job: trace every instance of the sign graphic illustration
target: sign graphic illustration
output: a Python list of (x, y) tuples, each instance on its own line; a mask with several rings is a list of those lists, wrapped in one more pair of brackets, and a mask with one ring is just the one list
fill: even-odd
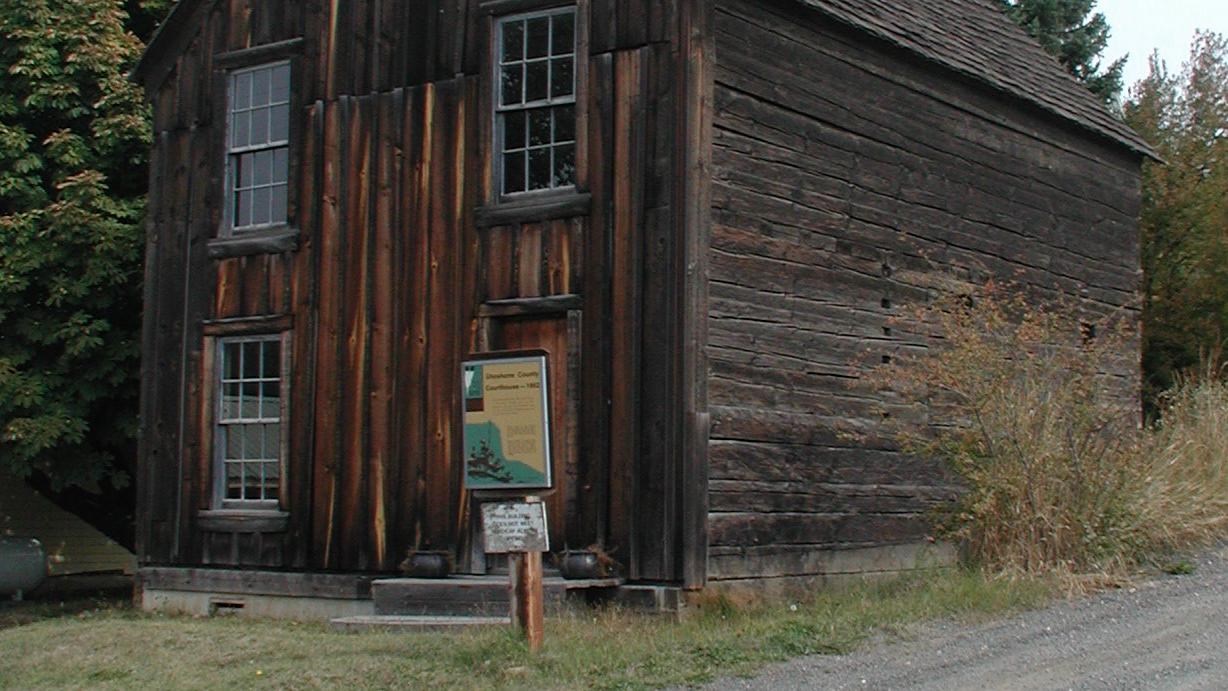
[(465, 485), (469, 489), (545, 489), (551, 487), (551, 468), (549, 442), (548, 391), (545, 354), (519, 355), (467, 361), (463, 364)]

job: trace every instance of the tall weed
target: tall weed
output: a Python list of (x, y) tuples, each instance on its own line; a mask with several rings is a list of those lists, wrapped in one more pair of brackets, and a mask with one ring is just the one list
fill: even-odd
[(1129, 323), (1087, 323), (1073, 304), (1057, 302), (1041, 308), (1018, 291), (991, 284), (974, 297), (948, 298), (921, 309), (912, 320), (939, 335), (941, 345), (917, 356), (900, 358), (875, 371), (873, 383), (929, 405), (929, 423), (898, 430), (908, 451), (947, 459), (965, 486), (960, 499), (940, 519), (941, 532), (962, 546), (968, 559), (998, 572), (1113, 577), (1161, 550), (1179, 548), (1221, 534), (1228, 525), (1228, 479), (1224, 471), (1228, 445), (1228, 389), (1215, 383), (1175, 391), (1163, 424), (1151, 431), (1141, 428), (1137, 386), (1137, 336)]
[(1142, 499), (1152, 549), (1158, 551), (1179, 549), (1220, 539), (1228, 534), (1228, 384), (1206, 371), (1202, 377), (1180, 379), (1174, 389), (1162, 397), (1161, 417), (1144, 435), (1140, 457), (1147, 470)]

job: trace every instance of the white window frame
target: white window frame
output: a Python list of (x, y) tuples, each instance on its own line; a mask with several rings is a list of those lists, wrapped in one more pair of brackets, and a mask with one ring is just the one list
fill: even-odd
[[(227, 72), (225, 82), (225, 157), (224, 166), (225, 188), (222, 237), (239, 237), (264, 230), (281, 228), (289, 225), (290, 185), (291, 173), (290, 159), (293, 82), (294, 77), (292, 60), (284, 59), (236, 68)], [(288, 73), (288, 87), (285, 101), (270, 101), (265, 107), (286, 106), (285, 139), (271, 140), (255, 145), (235, 146), (233, 142), (233, 128), (235, 109), (234, 97), (237, 80), (243, 75), (284, 66)], [(237, 225), (236, 211), (237, 199), (236, 160), (243, 154), (285, 150), (286, 166), (283, 172), (286, 203), (285, 211), (280, 218), (270, 218), (269, 223)]]
[[(214, 372), (212, 376), (213, 448), (211, 470), (213, 477), (213, 499), (211, 504), (214, 509), (251, 511), (279, 511), (287, 490), (287, 454), (289, 435), (289, 356), (290, 340), (288, 332), (214, 337), (213, 342), (213, 354)], [(227, 437), (231, 429), (267, 424), (277, 424), (276, 446), (277, 482), (275, 490), (269, 492), (262, 481), (261, 498), (228, 498), (227, 493), (227, 463), (234, 462), (227, 458)], [(258, 388), (263, 382), (274, 381), (261, 371), (257, 379), (245, 379), (243, 370), (239, 369), (239, 379), (231, 380), (226, 377), (226, 351), (228, 345), (236, 345), (241, 349), (245, 343), (278, 343), (278, 408), (276, 417), (265, 415), (262, 393), (258, 396), (256, 416), (245, 415), (241, 403), (238, 417), (227, 418), (224, 414), (225, 387), (227, 383), (239, 383), (241, 391), (243, 382), (258, 382)], [(254, 463), (269, 463), (271, 458), (266, 450)]]
[[(497, 17), (493, 23), (494, 32), (493, 51), (491, 58), (494, 155), (493, 183), (499, 199), (511, 199), (575, 189), (579, 173), (581, 139), (579, 130), (581, 123), (579, 96), (583, 77), (580, 71), (585, 62), (581, 60), (580, 50), (581, 12), (577, 5), (573, 4)], [(545, 61), (548, 65), (551, 60), (570, 54), (572, 67), (572, 87), (569, 94), (557, 97), (551, 95), (552, 70), (548, 70), (546, 98), (503, 106), (502, 67), (510, 64)], [(522, 47), (521, 59), (504, 63), (504, 26), (514, 22), (525, 22), (544, 17), (551, 17), (569, 14), (572, 18), (572, 52), (568, 54), (553, 54), (553, 22), (546, 56), (532, 59), (526, 58)], [(526, 114), (526, 127), (524, 155), (524, 189), (511, 191), (505, 189), (504, 119), (508, 114), (517, 112)], [(530, 148), (528, 141), (528, 116), (530, 112), (547, 109), (551, 111), (569, 106), (573, 109), (573, 136), (571, 140), (555, 140), (553, 127), (549, 145)], [(548, 187), (531, 189), (529, 181), (529, 148), (548, 149), (551, 157), (551, 181)], [(554, 157), (557, 146), (569, 144), (573, 147), (573, 167), (572, 180), (568, 183), (556, 185), (553, 176), (555, 166)], [(527, 80), (522, 77), (522, 95), (527, 87)], [(527, 36), (522, 39), (522, 45), (527, 44)]]

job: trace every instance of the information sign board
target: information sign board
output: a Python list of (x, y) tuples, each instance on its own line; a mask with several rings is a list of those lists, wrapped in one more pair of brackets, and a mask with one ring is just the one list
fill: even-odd
[(509, 355), (470, 360), (463, 363), (464, 436), (464, 482), (467, 489), (497, 490), (548, 489), (552, 484), (549, 437), (548, 390), (546, 356), (540, 353)]
[(490, 502), (482, 505), (483, 530), (485, 545), (485, 552), (495, 554), (504, 553), (545, 552), (550, 550), (546, 520), (545, 504), (539, 501), (533, 502), (517, 501), (519, 502)]

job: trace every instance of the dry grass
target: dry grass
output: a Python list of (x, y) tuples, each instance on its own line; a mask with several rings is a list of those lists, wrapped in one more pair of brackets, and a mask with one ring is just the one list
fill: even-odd
[(1193, 545), (1206, 544), (1228, 536), (1228, 384), (1211, 378), (1204, 379), (1183, 381), (1165, 397), (1163, 412), (1159, 422), (1144, 434), (1140, 454), (1146, 469), (1141, 504), (1147, 512), (1143, 519), (1150, 525), (1149, 536), (1153, 550), (1181, 550)]
[(880, 386), (929, 403), (934, 414), (929, 427), (897, 429), (909, 450), (948, 459), (967, 490), (941, 522), (947, 537), (961, 544), (972, 561), (1000, 573), (1028, 575), (1057, 574), (1074, 588), (1117, 580), (1142, 563), (1170, 551), (1188, 548), (1228, 535), (1228, 390), (1216, 382), (1186, 386), (1173, 393), (1161, 427), (1141, 430), (1134, 383), (1111, 373), (1132, 371), (1137, 361), (1128, 325), (1092, 321), (1069, 303), (1039, 308), (1020, 291), (989, 285), (977, 297), (945, 300), (920, 310), (914, 318), (943, 336), (943, 346), (879, 369), (874, 380)]

